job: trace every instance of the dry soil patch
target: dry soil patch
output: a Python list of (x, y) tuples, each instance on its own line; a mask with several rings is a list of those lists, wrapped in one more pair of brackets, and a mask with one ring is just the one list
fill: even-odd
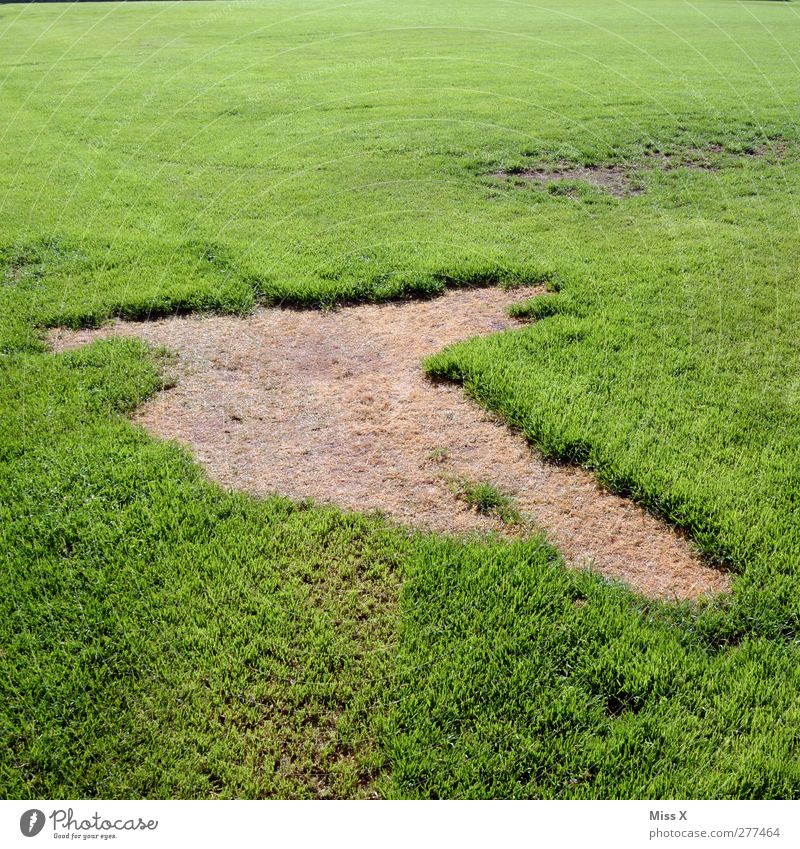
[[(590, 474), (580, 469), (547, 463), (522, 437), (465, 397), (460, 387), (432, 382), (424, 376), (419, 362), (449, 343), (518, 326), (504, 311), (510, 303), (537, 294), (541, 290), (457, 289), (433, 300), (350, 307), (331, 312), (261, 309), (246, 318), (219, 316), (176, 317), (148, 323), (119, 322), (94, 331), (53, 331), (51, 341), (59, 352), (101, 337), (134, 336), (177, 351), (175, 388), (157, 394), (134, 418), (153, 433), (189, 446), (213, 478), (225, 485), (260, 495), (278, 493), (297, 499), (311, 498), (357, 511), (381, 511), (399, 522), (424, 529), (454, 533), (494, 531), (511, 535), (542, 528), (572, 566), (590, 566), (610, 578), (621, 579), (652, 597), (690, 597), (727, 590), (728, 576), (702, 562), (682, 535), (625, 499), (601, 490)], [(528, 524), (511, 526), (469, 508), (452, 493), (452, 479), (488, 480), (513, 496)]]
[(630, 170), (620, 166), (581, 166), (564, 163), (558, 166), (550, 167), (543, 166), (512, 172), (500, 171), (492, 175), (499, 178), (523, 180), (546, 185), (563, 181), (578, 181), (601, 188), (616, 197), (624, 197), (639, 193), (643, 190), (632, 181)]
[(773, 140), (768, 144), (761, 144), (741, 153), (727, 153), (722, 146), (713, 144), (705, 147), (693, 147), (667, 153), (651, 153), (639, 160), (621, 164), (592, 165), (584, 166), (564, 160), (556, 164), (537, 164), (521, 169), (495, 171), (492, 176), (499, 179), (518, 181), (518, 185), (527, 182), (545, 185), (566, 181), (583, 183), (594, 186), (616, 197), (624, 197), (640, 194), (645, 190), (640, 176), (652, 170), (671, 171), (681, 168), (704, 171), (715, 171), (725, 163), (740, 159), (766, 158), (774, 162), (782, 160), (789, 151), (789, 145), (783, 140)]

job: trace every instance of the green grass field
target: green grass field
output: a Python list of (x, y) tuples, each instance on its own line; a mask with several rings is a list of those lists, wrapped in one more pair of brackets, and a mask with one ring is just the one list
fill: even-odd
[[(557, 4), (493, 0), (312, 2), (217, 2), (0, 5), (0, 551), (0, 794), (4, 797), (390, 797), (733, 798), (800, 797), (800, 129), (800, 17), (795, 4), (753, 0), (565, 0)], [(553, 294), (532, 303), (527, 327), (454, 346), (425, 363), (430, 373), (462, 381), (473, 396), (517, 425), (548, 455), (585, 464), (606, 484), (688, 531), (709, 556), (737, 575), (731, 596), (709, 603), (657, 604), (589, 573), (570, 572), (544, 541), (482, 543), (408, 534), (375, 517), (224, 492), (179, 447), (153, 440), (124, 417), (161, 385), (164, 355), (120, 338), (56, 356), (42, 342), (44, 328), (201, 309), (244, 313), (260, 302), (309, 306), (437, 293), (446, 285), (547, 281)], [(549, 184), (498, 175), (561, 162), (629, 168), (640, 191), (621, 197), (577, 180)]]

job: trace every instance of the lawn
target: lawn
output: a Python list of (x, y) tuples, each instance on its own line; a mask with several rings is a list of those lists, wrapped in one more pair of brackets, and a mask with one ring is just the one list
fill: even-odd
[[(756, 0), (565, 0), (556, 5), (500, 0), (319, 2), (229, 2), (0, 5), (0, 551), (0, 794), (4, 797), (314, 797), (783, 798), (800, 796), (800, 240), (800, 18), (794, 4)], [(588, 572), (569, 571), (547, 541), (467, 541), (407, 532), (382, 520), (276, 497), (259, 500), (214, 486), (185, 449), (150, 437), (125, 417), (163, 385), (166, 353), (118, 338), (59, 356), (46, 350), (44, 328), (193, 311), (247, 312), (260, 303), (323, 308), (339, 303), (434, 295), (449, 285), (546, 282), (552, 293), (530, 303), (527, 327), (450, 347), (425, 363), (430, 374), (463, 382), (475, 399), (513, 422), (550, 457), (584, 464), (606, 485), (688, 531), (708, 557), (737, 576), (731, 596), (699, 603), (656, 603)], [(625, 175), (623, 192), (568, 176), (577, 167)], [(568, 175), (549, 182), (535, 176), (548, 168)]]

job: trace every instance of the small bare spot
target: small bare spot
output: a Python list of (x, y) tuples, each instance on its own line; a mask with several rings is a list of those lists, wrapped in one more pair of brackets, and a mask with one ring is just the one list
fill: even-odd
[(706, 171), (716, 171), (725, 165), (738, 159), (761, 158), (777, 162), (785, 158), (791, 148), (787, 141), (780, 139), (775, 139), (765, 143), (753, 144), (738, 151), (729, 151), (719, 144), (710, 144), (703, 147), (689, 147), (668, 151), (653, 151), (639, 160), (622, 163), (585, 165), (580, 165), (563, 160), (556, 164), (537, 164), (530, 167), (496, 171), (491, 176), (504, 180), (536, 183), (547, 186), (551, 193), (569, 196), (577, 196), (574, 183), (594, 186), (616, 197), (626, 197), (642, 193), (644, 188), (641, 178), (644, 174), (657, 170), (667, 172), (682, 169)]
[(617, 197), (623, 197), (639, 193), (643, 190), (632, 180), (629, 169), (617, 165), (603, 166), (581, 166), (562, 163), (557, 166), (542, 166), (510, 172), (503, 171), (495, 172), (494, 176), (498, 178), (525, 180), (553, 186), (564, 184), (563, 194), (574, 194), (568, 182), (579, 182), (598, 187)]

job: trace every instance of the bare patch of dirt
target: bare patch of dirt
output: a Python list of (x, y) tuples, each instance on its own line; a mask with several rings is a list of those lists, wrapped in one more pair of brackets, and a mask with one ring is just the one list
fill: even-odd
[[(702, 562), (682, 535), (627, 500), (600, 489), (589, 472), (548, 463), (518, 434), (465, 397), (459, 386), (430, 382), (420, 368), (420, 360), (453, 342), (518, 326), (504, 311), (510, 303), (542, 293), (541, 289), (476, 288), (453, 290), (434, 300), (348, 307), (332, 312), (261, 309), (249, 317), (203, 316), (176, 317), (148, 323), (120, 322), (95, 330), (52, 332), (53, 349), (63, 351), (104, 336), (134, 336), (177, 351), (175, 387), (152, 398), (134, 418), (153, 433), (189, 446), (217, 482), (259, 495), (278, 493), (297, 499), (310, 498), (358, 511), (380, 511), (403, 524), (439, 532), (462, 533), (492, 531), (509, 536), (542, 529), (573, 566), (592, 568), (654, 597), (691, 598), (729, 588), (728, 576)], [(525, 522), (508, 524), (497, 515), (472, 508), (453, 493), (452, 480), (487, 481), (511, 497)]]
[(581, 166), (563, 162), (556, 166), (549, 167), (543, 166), (514, 171), (499, 171), (491, 175), (498, 178), (526, 180), (543, 184), (553, 184), (563, 181), (577, 181), (598, 187), (617, 197), (623, 197), (639, 193), (643, 190), (631, 180), (630, 169), (618, 165), (600, 166)]
[[(730, 160), (738, 158), (767, 158), (777, 162), (784, 158), (790, 149), (785, 140), (774, 140), (767, 144), (755, 145), (738, 153), (728, 153), (722, 145), (714, 144), (703, 147), (693, 147), (671, 152), (652, 152), (639, 161), (622, 164), (594, 165), (584, 166), (563, 160), (556, 165), (540, 164), (527, 168), (495, 171), (491, 176), (499, 179), (528, 181), (545, 185), (573, 182), (578, 182), (597, 187), (616, 197), (625, 197), (642, 193), (644, 189), (637, 176), (653, 170), (672, 171), (681, 168), (705, 171), (714, 171), (720, 168), (726, 157)], [(575, 193), (566, 185), (563, 194)]]

